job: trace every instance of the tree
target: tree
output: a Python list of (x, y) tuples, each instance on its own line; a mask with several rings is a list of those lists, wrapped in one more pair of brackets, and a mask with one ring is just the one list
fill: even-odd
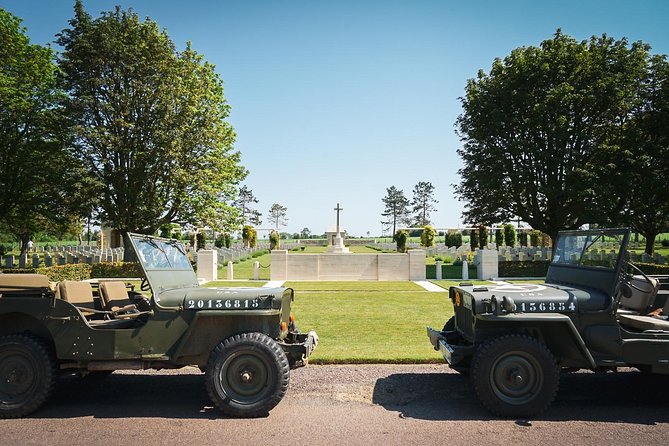
[(506, 246), (513, 247), (515, 246), (516, 242), (516, 234), (515, 227), (511, 224), (506, 224), (503, 226), (504, 234), (504, 238)]
[(42, 231), (62, 232), (76, 224), (84, 213), (78, 201), (80, 194), (78, 165), (68, 155), (62, 142), (62, 130), (65, 126), (61, 108), (57, 105), (62, 93), (58, 88), (58, 70), (53, 61), (54, 54), (50, 48), (31, 44), (19, 18), (0, 8), (0, 230), (13, 234), (20, 240), (23, 254), (32, 235)]
[[(552, 39), (542, 42), (539, 47), (523, 47), (515, 49), (503, 60), (495, 59), (489, 74), (479, 70), (477, 78), (468, 81), (462, 102), (463, 110), (457, 121), (458, 132), (464, 144), (458, 151), (465, 165), (458, 171), (463, 181), (455, 186), (456, 194), (467, 204), (463, 217), (468, 222), (492, 223), (518, 217), (554, 238), (558, 230), (575, 228), (600, 219), (601, 205), (607, 201), (607, 189), (598, 183), (601, 154), (606, 148), (618, 144), (622, 127), (628, 119), (631, 108), (636, 103), (648, 50), (647, 46), (637, 42), (630, 46), (625, 39), (616, 41), (606, 36), (592, 38), (588, 41), (578, 42), (558, 30)], [(623, 204), (615, 203), (615, 208), (620, 210)]]
[(434, 246), (434, 241), (436, 234), (436, 230), (430, 225), (426, 225), (423, 229), (421, 233), (421, 246), (426, 247), (430, 247)]
[(91, 188), (99, 199), (98, 214), (102, 222), (121, 230), (151, 233), (171, 221), (220, 229), (235, 225), (238, 216), (233, 204), (237, 185), (247, 174), (239, 164), (240, 154), (232, 149), (235, 137), (233, 129), (225, 120), (229, 113), (229, 107), (224, 98), (222, 81), (212, 66), (187, 44), (184, 51), (178, 52), (167, 34), (148, 18), (142, 22), (135, 12), (116, 9), (93, 20), (84, 10), (81, 1), (77, 0), (71, 26), (59, 34), (57, 43), (64, 47), (60, 60), (68, 96), (64, 104), (72, 125), (68, 143), (95, 185)]
[(634, 111), (631, 120), (624, 126), (621, 146), (608, 149), (609, 163), (605, 164), (606, 160), (602, 161), (601, 177), (612, 178), (609, 197), (616, 197), (617, 201), (623, 203), (622, 213), (615, 202), (603, 208), (613, 224), (630, 226), (645, 237), (645, 252), (652, 256), (656, 235), (669, 230), (669, 189), (666, 185), (666, 181), (669, 176), (669, 64), (664, 57), (656, 56), (651, 59), (643, 85), (642, 101)]
[(429, 182), (420, 182), (413, 188), (413, 197), (411, 202), (412, 210), (414, 214), (414, 218), (416, 226), (424, 226), (430, 224), (430, 214), (435, 208), (435, 204), (439, 202), (433, 197), (434, 191), (434, 186)]
[(311, 233), (310, 229), (306, 227), (301, 231), (300, 236), (303, 239), (307, 239), (310, 237)]
[(409, 224), (409, 212), (408, 208), (409, 204), (409, 200), (405, 196), (403, 191), (393, 186), (387, 189), (387, 195), (381, 199), (385, 207), (383, 212), (381, 215), (386, 219), (381, 221), (382, 224), (392, 228), (392, 235), (397, 234), (397, 225), (405, 225)]
[(287, 222), (286, 214), (287, 208), (277, 203), (273, 203), (269, 211), (269, 217), (271, 221), (274, 225), (275, 229), (278, 230), (280, 226), (286, 226)]
[(245, 185), (239, 188), (239, 192), (236, 200), (235, 201), (235, 205), (238, 209), (241, 215), (242, 224), (250, 223), (255, 226), (259, 226), (262, 222), (260, 219), (261, 213), (250, 206), (253, 204), (258, 203), (258, 199), (254, 196), (252, 191)]

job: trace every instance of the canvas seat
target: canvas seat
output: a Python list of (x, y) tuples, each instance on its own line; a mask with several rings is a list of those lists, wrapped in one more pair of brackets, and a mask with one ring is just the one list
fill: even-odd
[(650, 282), (641, 276), (634, 276), (631, 281), (632, 287), (630, 287), (631, 293), (630, 297), (623, 296), (620, 301), (620, 306), (618, 310), (618, 314), (634, 314), (645, 313), (653, 304), (660, 288), (660, 283), (656, 278), (649, 277)]
[(91, 316), (95, 314), (100, 314), (104, 315), (109, 312), (103, 310), (100, 304), (96, 305), (93, 294), (92, 288), (90, 283), (77, 281), (66, 280), (59, 282), (57, 291), (58, 297), (68, 302), (76, 307), (86, 316)]
[(99, 283), (100, 298), (104, 309), (116, 313), (126, 313), (136, 310), (136, 306), (130, 302), (130, 299), (125, 284), (121, 281), (104, 281)]
[(22, 295), (29, 295), (40, 294), (46, 291), (51, 291), (53, 290), (47, 276), (42, 274), (0, 274), (0, 294), (9, 296)]
[(669, 300), (667, 300), (660, 315), (656, 316), (650, 315), (628, 314), (619, 314), (618, 319), (620, 324), (629, 327), (644, 331), (650, 330), (657, 331), (657, 330), (669, 332)]

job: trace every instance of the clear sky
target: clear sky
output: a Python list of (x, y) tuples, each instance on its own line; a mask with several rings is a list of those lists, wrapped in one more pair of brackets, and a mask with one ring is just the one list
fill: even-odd
[[(151, 18), (166, 30), (180, 50), (188, 42), (214, 64), (224, 80), (226, 97), (232, 108), (230, 120), (238, 135), (236, 147), (250, 173), (245, 182), (259, 200), (257, 206), (268, 223), (267, 214), (272, 202), (287, 206), (288, 225), (282, 231), (299, 232), (306, 227), (314, 233), (322, 233), (335, 223), (334, 205), (342, 204), (341, 226), (356, 236), (381, 234), (382, 199), (391, 184), (403, 190), (410, 199), (414, 184), (425, 180), (434, 184), (439, 202), (431, 220), (436, 227), (461, 226), (462, 205), (453, 194), (452, 184), (458, 181), (457, 171), (461, 163), (455, 151), (460, 145), (454, 126), (467, 78), (473, 78), (479, 69), (489, 70), (494, 58), (507, 56), (514, 47), (536, 45), (552, 36), (557, 28), (579, 40), (604, 33), (616, 38), (627, 37), (630, 41), (641, 40), (651, 45), (655, 54), (669, 54), (669, 0), (562, 0), (558, 1), (526, 0), (433, 1), (297, 0), (266, 1), (256, 0), (83, 0), (87, 11), (95, 17), (118, 4)], [(33, 43), (52, 43), (55, 34), (67, 26), (75, 0), (1, 0), (0, 6), (23, 19)]]

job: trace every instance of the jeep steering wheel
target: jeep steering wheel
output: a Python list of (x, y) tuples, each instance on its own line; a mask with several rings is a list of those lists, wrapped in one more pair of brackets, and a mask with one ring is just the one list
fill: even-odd
[(627, 264), (633, 269), (640, 274), (649, 285), (650, 289), (645, 290), (633, 284), (631, 279), (635, 276), (630, 274), (626, 275), (628, 276), (625, 282), (628, 286), (637, 290), (644, 293), (648, 293), (652, 291), (655, 285), (651, 279), (638, 267), (631, 262), (628, 261)]

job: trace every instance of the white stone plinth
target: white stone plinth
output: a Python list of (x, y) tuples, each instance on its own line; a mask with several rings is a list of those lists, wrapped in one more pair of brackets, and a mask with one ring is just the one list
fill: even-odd
[(327, 253), (350, 253), (349, 249), (344, 246), (343, 238), (339, 235), (334, 237), (332, 246), (329, 246), (326, 250)]
[(498, 256), (497, 251), (485, 249), (477, 251), (476, 257), (477, 273), (477, 278), (480, 280), (486, 280), (499, 277), (498, 268)]
[(217, 280), (217, 274), (218, 266), (217, 268), (218, 253), (213, 250), (201, 250), (197, 252), (197, 278), (203, 280), (204, 282), (208, 282)]

